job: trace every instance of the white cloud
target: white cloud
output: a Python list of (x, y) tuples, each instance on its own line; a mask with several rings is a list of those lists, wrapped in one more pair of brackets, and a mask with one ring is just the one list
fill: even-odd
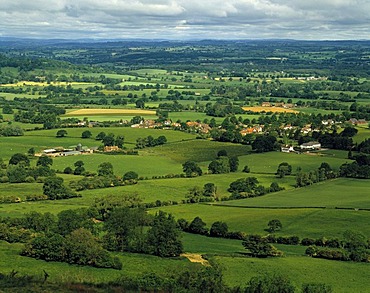
[(82, 37), (113, 38), (137, 37), (142, 38), (258, 38), (281, 38), (346, 39), (369, 38), (370, 8), (370, 0), (293, 0), (147, 0), (0, 0), (0, 35), (26, 37), (30, 35), (37, 37), (76, 38)]

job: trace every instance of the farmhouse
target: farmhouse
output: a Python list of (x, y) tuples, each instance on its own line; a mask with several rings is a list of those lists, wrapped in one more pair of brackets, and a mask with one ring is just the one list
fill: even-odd
[(316, 150), (321, 149), (321, 143), (320, 143), (316, 141), (311, 141), (313, 142), (304, 143), (300, 145), (300, 148), (303, 150)]
[(294, 152), (296, 151), (294, 150), (293, 146), (285, 145), (287, 146), (281, 146), (281, 152), (287, 153)]

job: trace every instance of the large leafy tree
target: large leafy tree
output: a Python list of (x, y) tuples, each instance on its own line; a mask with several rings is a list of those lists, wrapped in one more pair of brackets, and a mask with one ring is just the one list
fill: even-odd
[(229, 173), (231, 169), (230, 168), (230, 162), (228, 157), (223, 157), (223, 156), (213, 161), (209, 164), (208, 169), (212, 174), (216, 174)]
[(94, 224), (92, 218), (89, 214), (87, 209), (78, 209), (76, 210), (64, 210), (58, 214), (57, 227), (57, 232), (62, 235), (68, 235), (73, 231), (77, 229), (82, 228), (89, 229), (90, 231), (94, 231)]
[(77, 196), (78, 195), (65, 186), (63, 182), (64, 182), (63, 178), (59, 177), (48, 177), (47, 179), (46, 177), (43, 187), (43, 193), (48, 196), (48, 198), (53, 200), (56, 199), (64, 199)]
[(252, 144), (252, 149), (259, 153), (263, 152), (267, 152), (271, 151), (276, 150), (278, 146), (276, 142), (277, 141), (275, 136), (271, 135), (258, 135)]
[(17, 165), (21, 163), (22, 164), (25, 166), (30, 166), (30, 161), (27, 155), (21, 153), (17, 153), (13, 155), (12, 156), (9, 161), (9, 165)]
[(52, 158), (51, 158), (47, 156), (43, 155), (44, 156), (39, 157), (37, 162), (36, 165), (39, 166), (49, 167), (50, 166), (54, 163), (53, 162)]
[(152, 254), (163, 257), (169, 257), (178, 256), (182, 253), (183, 249), (182, 243), (180, 239), (180, 232), (177, 227), (176, 223), (173, 216), (162, 211), (159, 211), (155, 216), (151, 227), (148, 231), (147, 236), (147, 243), (149, 251)]
[(59, 130), (58, 130), (56, 134), (56, 137), (63, 137), (67, 136), (67, 131), (63, 129)]
[(113, 165), (109, 162), (102, 162), (98, 167), (98, 175), (101, 176), (112, 176), (113, 174)]
[(193, 161), (187, 161), (181, 166), (183, 167), (183, 171), (186, 175), (188, 177), (201, 176), (202, 174), (202, 169)]
[(142, 239), (143, 231), (143, 227), (146, 222), (146, 215), (143, 209), (123, 207), (117, 207), (119, 208), (114, 208), (107, 219), (104, 223), (104, 228), (107, 232), (106, 239), (106, 244), (109, 249), (119, 251), (136, 251), (141, 252), (143, 249), (143, 243)]

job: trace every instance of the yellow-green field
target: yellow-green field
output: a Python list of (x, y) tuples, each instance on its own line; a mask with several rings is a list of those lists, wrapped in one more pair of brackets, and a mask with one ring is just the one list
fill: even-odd
[(155, 115), (156, 113), (157, 112), (151, 110), (131, 109), (101, 109), (96, 108), (98, 109), (80, 109), (72, 111), (67, 113), (66, 116), (76, 116), (97, 115), (114, 115), (118, 114), (127, 115), (143, 115), (141, 116), (150, 115)]
[(267, 112), (273, 112), (280, 113), (284, 112), (289, 113), (298, 113), (298, 111), (290, 109), (287, 109), (279, 107), (266, 107), (258, 106), (255, 106), (251, 107), (245, 107), (241, 108), (245, 111), (260, 112), (264, 111)]

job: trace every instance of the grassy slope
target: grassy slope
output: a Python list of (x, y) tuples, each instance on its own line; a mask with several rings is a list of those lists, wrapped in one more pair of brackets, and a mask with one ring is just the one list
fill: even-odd
[(364, 263), (342, 262), (311, 258), (304, 255), (306, 247), (300, 246), (276, 245), (278, 249), (283, 251), (287, 257), (262, 259), (246, 257), (242, 255), (245, 251), (242, 245), (242, 241), (236, 240), (214, 238), (184, 233), (183, 239), (184, 247), (186, 251), (191, 253), (206, 254), (220, 264), (224, 277), (225, 282), (231, 286), (245, 286), (249, 279), (255, 276), (268, 273), (274, 273), (278, 272), (289, 277), (292, 282), (297, 288), (301, 288), (302, 284), (312, 282), (330, 284), (335, 292), (366, 292), (370, 284), (370, 280), (368, 279), (369, 265)]

